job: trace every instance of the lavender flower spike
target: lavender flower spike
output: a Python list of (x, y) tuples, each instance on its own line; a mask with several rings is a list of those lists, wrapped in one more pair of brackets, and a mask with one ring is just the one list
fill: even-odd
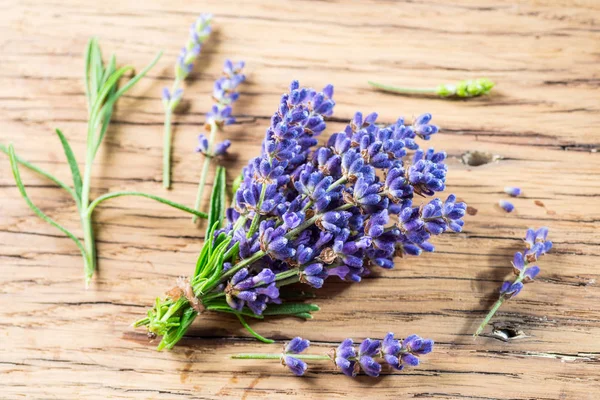
[[(202, 200), (211, 158), (215, 156), (224, 156), (232, 143), (228, 140), (215, 145), (216, 133), (226, 125), (234, 123), (235, 119), (232, 115), (232, 105), (239, 97), (238, 86), (245, 81), (245, 75), (241, 72), (246, 64), (242, 61), (235, 63), (226, 59), (223, 69), (223, 76), (217, 79), (214, 84), (213, 91), (213, 98), (215, 102), (210, 111), (207, 113), (205, 127), (210, 133), (206, 150), (202, 152), (205, 156), (200, 178), (198, 190), (194, 206), (194, 209), (198, 210)], [(191, 218), (194, 223), (198, 218)]]
[(516, 277), (514, 281), (505, 281), (501, 287), (499, 292), (500, 296), (473, 336), (479, 336), (494, 315), (504, 302), (517, 296), (522, 290), (525, 284), (533, 281), (540, 271), (540, 269), (537, 265), (533, 265), (538, 259), (542, 255), (548, 252), (552, 247), (552, 242), (547, 240), (548, 228), (544, 227), (537, 230), (528, 229), (524, 240), (526, 247), (525, 251), (515, 253), (512, 264), (514, 274)]
[(171, 123), (172, 113), (180, 102), (183, 94), (182, 84), (192, 70), (194, 62), (200, 54), (202, 45), (207, 39), (211, 32), (211, 28), (212, 14), (201, 14), (198, 18), (192, 25), (190, 29), (190, 34), (186, 43), (179, 55), (175, 64), (175, 79), (171, 89), (163, 88), (162, 93), (162, 98), (165, 114), (164, 128), (163, 157), (163, 185), (167, 190), (170, 186), (171, 178)]
[(419, 356), (430, 353), (433, 349), (434, 342), (429, 339), (424, 339), (416, 335), (411, 335), (403, 340), (394, 339), (394, 333), (388, 333), (382, 341), (378, 340), (366, 339), (361, 343), (357, 352), (352, 339), (345, 339), (337, 348), (332, 350), (328, 355), (300, 354), (309, 347), (310, 341), (297, 337), (288, 342), (281, 354), (273, 353), (256, 353), (238, 354), (231, 357), (235, 359), (279, 359), (283, 365), (288, 367), (297, 377), (303, 375), (307, 369), (307, 363), (303, 360), (319, 361), (330, 360), (347, 376), (354, 377), (362, 370), (367, 376), (378, 377), (382, 369), (382, 362), (386, 363), (396, 370), (401, 370), (406, 366), (416, 367), (420, 364)]

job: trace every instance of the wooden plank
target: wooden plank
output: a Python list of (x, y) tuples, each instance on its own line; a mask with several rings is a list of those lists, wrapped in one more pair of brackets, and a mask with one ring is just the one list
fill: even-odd
[[(346, 378), (328, 363), (314, 364), (305, 378), (294, 378), (276, 362), (230, 361), (228, 356), (240, 352), (277, 351), (280, 345), (264, 345), (250, 338), (234, 318), (207, 313), (173, 352), (156, 352), (142, 331), (131, 329), (131, 323), (181, 275), (189, 274), (202, 242), (204, 230), (191, 225), (187, 215), (141, 198), (118, 198), (101, 205), (95, 214), (100, 269), (89, 290), (83, 290), (82, 259), (72, 242), (37, 218), (26, 206), (15, 187), (6, 158), (0, 155), (0, 379), (4, 398), (221, 398), (244, 399), (344, 398), (593, 399), (600, 388), (600, 320), (597, 264), (600, 256), (600, 159), (596, 151), (600, 145), (599, 5), (596, 1), (355, 1), (206, 1), (201, 4), (165, 1), (138, 2), (109, 0), (93, 4), (73, 2), (4, 2), (0, 22), (2, 61), (0, 76), (0, 143), (13, 142), (20, 155), (68, 181), (69, 169), (52, 129), (61, 127), (82, 162), (86, 119), (82, 52), (90, 34), (99, 36), (105, 55), (116, 52), (119, 62), (143, 66), (161, 49), (166, 55), (141, 83), (121, 100), (94, 169), (92, 196), (123, 188), (161, 194), (187, 205), (194, 201), (201, 160), (192, 150), (210, 103), (211, 86), (225, 58), (246, 59), (249, 79), (234, 110), (239, 120), (223, 134), (234, 142), (231, 157), (225, 161), (231, 179), (260, 148), (260, 142), (279, 97), (293, 78), (317, 88), (332, 82), (336, 87), (336, 113), (327, 132), (339, 131), (356, 110), (379, 112), (383, 122), (430, 112), (443, 131), (429, 143), (449, 153), (448, 192), (455, 193), (479, 211), (466, 219), (465, 232), (436, 239), (436, 253), (399, 260), (393, 271), (379, 271), (357, 286), (331, 281), (316, 297), (321, 309), (310, 322), (275, 318), (253, 324), (259, 332), (282, 343), (297, 334), (312, 340), (315, 352), (325, 352), (343, 338), (381, 337), (390, 329), (402, 337), (414, 332), (435, 339), (438, 345), (419, 368), (394, 374), (386, 370), (382, 379)], [(485, 336), (474, 341), (471, 335), (493, 300), (526, 227), (548, 225), (556, 248), (539, 262), (543, 270), (537, 283), (528, 286), (519, 297), (504, 306), (495, 320), (516, 323), (528, 338), (503, 342)], [(172, 80), (172, 64), (195, 16), (202, 11), (214, 12), (216, 29), (186, 87), (184, 110), (175, 116), (173, 189), (165, 194), (160, 186), (162, 143), (161, 88)], [(466, 101), (394, 96), (370, 89), (368, 78), (399, 85), (422, 86), (485, 75), (499, 83), (490, 96)], [(21, 171), (32, 199), (49, 215), (81, 235), (75, 208), (66, 194), (30, 172)], [(519, 185), (525, 192), (511, 215), (496, 207), (505, 185)], [(460, 162), (466, 151), (484, 151), (501, 157), (498, 161), (475, 167)]]

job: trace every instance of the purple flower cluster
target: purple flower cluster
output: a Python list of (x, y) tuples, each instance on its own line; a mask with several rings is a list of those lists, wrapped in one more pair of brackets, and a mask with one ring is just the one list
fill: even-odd
[(515, 253), (513, 260), (513, 269), (517, 279), (513, 282), (509, 281), (505, 281), (500, 289), (500, 295), (508, 299), (515, 297), (522, 289), (525, 283), (533, 281), (540, 271), (539, 266), (530, 264), (537, 262), (538, 258), (547, 253), (552, 247), (552, 242), (547, 240), (548, 228), (544, 227), (537, 230), (528, 229), (524, 240), (526, 245), (525, 251)]
[[(362, 370), (367, 376), (378, 377), (382, 370), (382, 363), (386, 363), (396, 370), (403, 370), (405, 366), (414, 367), (420, 364), (419, 356), (430, 353), (433, 349), (434, 342), (430, 339), (424, 339), (416, 335), (411, 335), (402, 340), (394, 339), (394, 334), (389, 332), (382, 341), (367, 338), (356, 349), (352, 339), (345, 339), (329, 356), (309, 355), (301, 355), (310, 345), (310, 341), (297, 337), (286, 344), (280, 357), (283, 365), (288, 367), (295, 375), (302, 376), (306, 371), (308, 366), (304, 359), (317, 360), (333, 360), (336, 366), (347, 376), (354, 377)], [(272, 357), (268, 354), (241, 355), (239, 358), (263, 359)]]
[(394, 334), (390, 332), (385, 337), (383, 341), (366, 339), (360, 344), (357, 351), (353, 343), (352, 339), (346, 339), (336, 348), (334, 359), (335, 363), (342, 371), (345, 375), (353, 377), (357, 375), (361, 370), (367, 375), (374, 377), (379, 376), (382, 368), (381, 364), (375, 360), (378, 357), (382, 357), (386, 363), (390, 365), (393, 369), (401, 370), (406, 366), (418, 366), (420, 362), (418, 356), (427, 354), (432, 351), (434, 343), (432, 339), (424, 339), (416, 335), (411, 335), (403, 340), (398, 340), (394, 339)]
[(333, 86), (326, 86), (321, 92), (300, 87), (298, 81), (293, 81), (289, 93), (282, 96), (277, 112), (273, 116), (262, 146), (262, 154), (250, 161), (243, 171), (243, 180), (235, 196), (235, 206), (227, 212), (229, 224), (216, 234), (224, 233), (233, 238), (229, 246), (239, 244), (239, 261), (258, 256), (241, 278), (236, 274), (228, 283), (230, 303), (238, 306), (244, 301), (253, 310), (261, 310), (265, 304), (277, 301), (275, 296), (258, 294), (259, 307), (248, 301), (246, 289), (235, 289), (241, 279), (246, 280), (267, 270), (288, 282), (291, 277), (319, 289), (330, 275), (356, 282), (369, 273), (371, 267), (394, 268), (394, 256), (415, 255), (435, 250), (430, 238), (448, 231), (461, 232), (466, 205), (451, 194), (444, 200), (436, 198), (422, 204), (413, 204), (416, 194), (421, 197), (432, 196), (445, 189), (446, 173), (446, 153), (419, 149), (416, 138), (427, 140), (438, 131), (438, 127), (430, 124), (431, 115), (423, 114), (410, 126), (401, 119), (389, 126), (377, 125), (377, 114), (356, 114), (343, 131), (332, 135), (324, 146), (318, 146), (316, 137), (326, 129), (325, 118), (333, 114)]
[(299, 358), (292, 356), (295, 354), (300, 354), (310, 346), (309, 340), (303, 339), (300, 337), (296, 337), (287, 343), (284, 349), (284, 353), (282, 356), (282, 364), (288, 367), (294, 374), (298, 376), (302, 376), (307, 369), (307, 365), (304, 361)]
[[(236, 120), (232, 115), (232, 103), (236, 101), (239, 97), (238, 86), (245, 81), (245, 76), (242, 72), (245, 63), (242, 61), (235, 63), (226, 59), (223, 70), (223, 76), (215, 81), (213, 91), (213, 97), (215, 103), (207, 114), (206, 124), (207, 130), (212, 130), (211, 125), (219, 128), (232, 123)], [(203, 134), (198, 135), (198, 144), (196, 151), (208, 156), (223, 156), (231, 145), (231, 140), (226, 140), (216, 144), (213, 152), (211, 152), (209, 139)]]

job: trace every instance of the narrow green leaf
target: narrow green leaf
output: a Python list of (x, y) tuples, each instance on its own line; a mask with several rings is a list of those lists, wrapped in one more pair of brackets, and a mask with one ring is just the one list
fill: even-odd
[(205, 305), (207, 310), (218, 312), (228, 313), (233, 314), (239, 314), (257, 319), (261, 319), (265, 318), (261, 315), (257, 315), (250, 311), (245, 309), (241, 311), (233, 310), (224, 300), (221, 304), (215, 304), (211, 303), (207, 305)]
[(210, 206), (208, 218), (207, 235), (208, 235), (216, 223), (216, 229), (220, 228), (220, 224), (221, 224), (225, 206), (225, 200), (224, 202), (226, 188), (224, 178), (224, 168), (219, 166), (216, 170), (212, 193), (210, 199)]
[[(100, 132), (97, 139), (95, 144), (94, 155), (95, 156), (104, 137), (107, 131), (110, 121), (112, 117), (114, 107), (114, 103), (110, 104), (105, 104), (101, 111), (100, 110), (102, 116), (101, 121), (101, 125)], [(106, 82), (111, 74), (113, 74), (116, 70), (116, 59), (114, 55), (112, 55), (109, 64), (104, 73), (102, 80), (102, 85)], [(108, 96), (109, 98), (115, 94), (117, 89), (117, 85), (114, 85), (109, 92)]]
[(263, 313), (263, 315), (293, 315), (295, 314), (312, 312), (321, 310), (319, 306), (315, 304), (297, 303), (284, 303), (280, 304), (273, 304), (268, 307)]
[(221, 224), (223, 224), (225, 219), (225, 214), (227, 206), (226, 205), (226, 170), (224, 167), (220, 167), (220, 171), (223, 189), (221, 191), (221, 197), (220, 202), (221, 206), (220, 208), (219, 219), (221, 222)]
[(101, 87), (102, 80), (104, 75), (104, 64), (102, 58), (102, 54), (100, 46), (96, 39), (96, 44), (92, 50), (95, 53), (92, 59), (94, 62), (93, 66), (93, 70), (96, 74), (95, 79), (98, 84), (98, 87)]
[[(68, 185), (57, 178), (51, 174), (32, 164), (20, 157), (15, 154), (15, 158), (17, 162), (29, 169), (43, 176), (52, 181), (59, 186), (69, 193), (74, 199), (79, 207), (79, 200), (74, 190)], [(9, 156), (9, 150), (5, 146), (0, 144), (0, 151), (4, 153)]]
[(216, 247), (209, 260), (209, 261), (203, 269), (199, 276), (200, 278), (204, 278), (210, 275), (209, 282), (213, 280), (214, 276), (213, 272), (215, 269), (220, 271), (222, 268), (223, 258), (227, 247), (231, 239), (223, 242)]
[(30, 199), (27, 194), (19, 172), (18, 165), (13, 146), (10, 144), (8, 149), (11, 167), (14, 178), (18, 189), (28, 205), (40, 218), (61, 231), (74, 241), (80, 250), (83, 256), (86, 257), (86, 252), (84, 247), (80, 240), (75, 235), (42, 212)]
[(213, 246), (212, 245), (212, 241), (210, 236), (205, 242), (201, 250), (197, 260), (196, 267), (193, 277), (193, 281), (194, 280), (198, 277), (200, 272), (201, 272), (203, 267), (206, 263), (208, 261), (209, 253), (209, 247)]
[(162, 51), (160, 51), (151, 62), (151, 63), (146, 66), (140, 73), (136, 75), (127, 82), (115, 95), (117, 99), (121, 96), (137, 83), (140, 79), (146, 75), (149, 71), (158, 61), (162, 55)]
[(68, 161), (71, 172), (75, 191), (79, 199), (81, 199), (82, 181), (79, 168), (74, 154), (67, 140), (63, 134), (59, 129), (55, 130), (59, 138), (63, 147), (65, 155)]
[(161, 197), (141, 192), (129, 191), (120, 191), (116, 192), (108, 193), (95, 199), (89, 206), (87, 211), (90, 216), (95, 207), (99, 204), (104, 201), (109, 199), (124, 196), (136, 196), (148, 198), (159, 202), (180, 210), (196, 215), (201, 218), (207, 218), (207, 214), (192, 209), (186, 206), (169, 200)]
[(308, 313), (300, 313), (292, 315), (299, 318), (308, 319), (313, 319), (313, 318), (312, 314)]
[(274, 340), (268, 339), (262, 336), (255, 331), (248, 325), (243, 317), (240, 313), (235, 313), (235, 314), (238, 318), (246, 330), (256, 338), (261, 341), (265, 343), (274, 343)]
[(93, 105), (95, 94), (92, 87), (91, 77), (89, 72), (91, 67), (92, 48), (94, 45), (95, 38), (91, 38), (88, 42), (88, 44), (86, 48), (85, 59), (84, 82), (85, 81), (86, 96), (88, 105), (88, 109), (90, 112)]

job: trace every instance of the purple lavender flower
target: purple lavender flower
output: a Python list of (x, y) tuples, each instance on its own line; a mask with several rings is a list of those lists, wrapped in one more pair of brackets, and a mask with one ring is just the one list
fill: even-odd
[(360, 366), (365, 374), (373, 377), (377, 377), (381, 371), (381, 365), (375, 361), (373, 357), (379, 354), (381, 344), (379, 340), (372, 340), (368, 338), (363, 341), (359, 347), (358, 358)]
[(227, 304), (233, 309), (239, 311), (246, 305), (256, 314), (260, 316), (266, 307), (267, 301), (278, 303), (279, 291), (275, 283), (275, 274), (269, 269), (264, 269), (254, 276), (250, 276), (248, 269), (244, 268), (236, 273), (229, 282), (225, 291)]
[(501, 208), (508, 213), (511, 213), (514, 209), (514, 205), (508, 201), (506, 200), (500, 200), (498, 203)]
[(337, 348), (335, 352), (335, 363), (341, 370), (345, 375), (352, 377), (356, 376), (358, 372), (356, 368), (356, 351), (353, 345), (352, 339), (345, 339)]
[(217, 144), (216, 143), (214, 154), (214, 156), (221, 156), (225, 154), (230, 146), (231, 146), (231, 142), (230, 140), (226, 140), (222, 142)]
[(231, 124), (235, 122), (235, 118), (231, 116), (232, 109), (230, 105), (239, 98), (239, 94), (237, 90), (238, 86), (245, 81), (245, 76), (242, 72), (245, 63), (241, 61), (234, 64), (231, 60), (226, 60), (223, 69), (224, 76), (215, 81), (213, 91), (213, 96), (215, 104), (207, 115), (207, 125), (214, 124), (220, 127)]
[(208, 138), (203, 134), (199, 134), (198, 137), (198, 146), (197, 146), (195, 151), (198, 152), (205, 154), (207, 153), (209, 145)]
[(315, 288), (321, 288), (325, 280), (328, 276), (327, 270), (322, 263), (314, 263), (304, 267), (300, 275), (300, 282), (306, 283), (310, 285)]
[(284, 354), (282, 357), (282, 363), (290, 369), (294, 374), (298, 376), (302, 376), (305, 372), (307, 368), (307, 364), (302, 360), (298, 358), (292, 356), (289, 354), (297, 354), (301, 353), (309, 347), (310, 343), (309, 341), (300, 337), (296, 337), (287, 343), (284, 349)]
[(447, 165), (443, 163), (446, 157), (446, 153), (442, 152), (436, 154), (432, 148), (425, 152), (419, 149), (415, 153), (413, 157), (413, 163), (408, 171), (408, 179), (418, 193), (430, 196), (436, 192), (445, 190), (445, 184)]
[(509, 195), (513, 197), (518, 197), (521, 193), (521, 189), (517, 187), (513, 187), (507, 186), (504, 188), (504, 192)]
[(260, 226), (260, 234), (259, 238), (261, 249), (274, 259), (284, 260), (293, 257), (295, 253), (295, 249), (292, 248), (289, 240), (285, 236), (286, 230), (282, 227), (275, 228), (263, 221)]
[(476, 336), (480, 334), (502, 304), (505, 301), (515, 297), (520, 293), (523, 288), (525, 283), (532, 282), (540, 272), (540, 268), (536, 265), (530, 265), (537, 261), (540, 256), (548, 252), (552, 247), (552, 242), (547, 240), (548, 228), (543, 227), (537, 230), (528, 229), (524, 240), (526, 247), (525, 252), (516, 252), (512, 260), (513, 270), (516, 277), (514, 281), (505, 281), (502, 285), (499, 292), (500, 296), (498, 300), (479, 327), (474, 336)]
[(193, 68), (193, 64), (200, 53), (202, 44), (208, 37), (212, 31), (210, 25), (212, 18), (212, 14), (201, 14), (198, 18), (192, 25), (190, 31), (190, 35), (178, 58), (175, 68), (175, 73), (177, 80), (185, 80)]
[(413, 124), (412, 128), (417, 136), (424, 140), (429, 140), (433, 134), (437, 133), (440, 129), (435, 125), (428, 124), (432, 118), (431, 114), (427, 113), (418, 117)]

